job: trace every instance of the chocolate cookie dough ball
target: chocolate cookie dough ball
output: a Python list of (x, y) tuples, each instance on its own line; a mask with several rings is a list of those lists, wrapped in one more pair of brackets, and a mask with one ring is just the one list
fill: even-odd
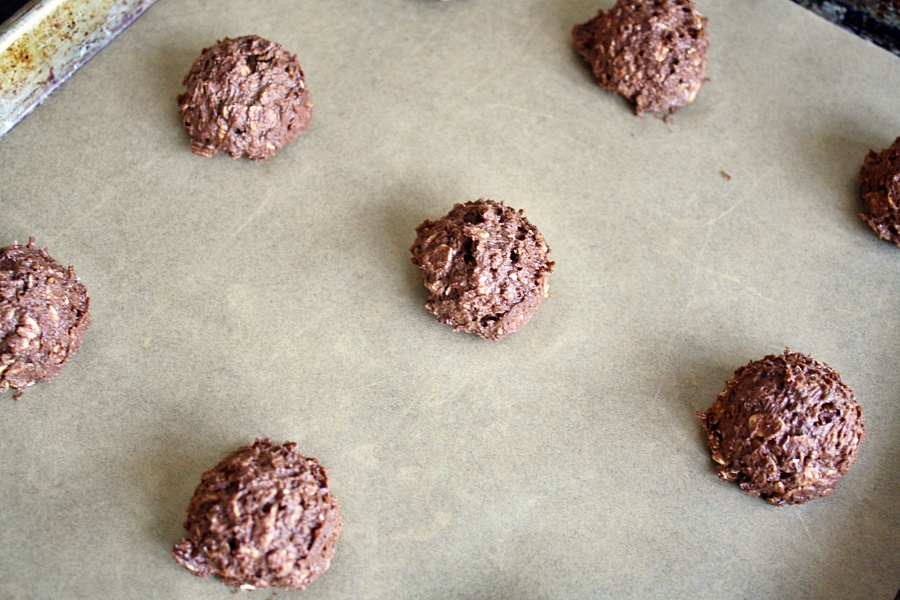
[(246, 156), (255, 161), (273, 157), (280, 148), (306, 131), (311, 121), (313, 107), (299, 62), (280, 45), (256, 36), (247, 36), (234, 39), (225, 39), (204, 50), (183, 81), (188, 90), (178, 98), (182, 119), (191, 137), (191, 151), (207, 158), (221, 152), (236, 158)]
[(49, 256), (46, 249), (36, 247), (32, 238), (25, 246), (16, 244), (0, 249), (0, 393), (10, 388), (17, 390), (16, 398), (21, 397), (21, 391), (39, 381), (50, 381), (58, 375), (62, 367), (80, 346), (85, 332), (90, 325), (88, 292), (71, 267), (65, 268)]
[(841, 381), (840, 375), (826, 365), (807, 356), (786, 350), (782, 355), (770, 355), (738, 369), (707, 412), (698, 414), (708, 434), (708, 443), (721, 480), (738, 482), (743, 490), (774, 505), (799, 504), (830, 494), (839, 480), (857, 459), (859, 445), (865, 437), (862, 412), (852, 390)]
[(265, 437), (233, 452), (212, 469), (204, 473), (189, 505), (184, 526), (189, 535), (174, 547), (173, 554), (176, 560), (197, 576), (218, 575), (228, 585), (247, 589), (260, 588), (303, 589), (328, 570), (342, 526), (337, 503), (329, 489), (325, 470), (316, 459), (302, 456), (291, 441), (279, 446)]
[(541, 234), (522, 213), (493, 200), (481, 199), (464, 204), (456, 204), (449, 214), (435, 222), (427, 220), (416, 228), (417, 237), (411, 249), (413, 264), (419, 266), (426, 286), (430, 293), (425, 305), (440, 322), (451, 326), (456, 330), (475, 334), (490, 340), (497, 340), (518, 330), (536, 314), (544, 298), (549, 296), (548, 279), (554, 263), (546, 258), (550, 250)]
[(607, 91), (620, 94), (634, 103), (637, 114), (675, 109), (693, 101), (703, 82), (706, 73), (708, 41), (706, 28), (707, 20), (698, 13), (690, 0), (619, 0), (614, 7), (605, 13), (601, 9), (594, 19), (574, 27), (572, 32), (575, 48), (591, 67), (597, 83)]
[(878, 153), (870, 150), (859, 173), (863, 194), (863, 211), (860, 215), (881, 238), (900, 246), (900, 136), (892, 145)]

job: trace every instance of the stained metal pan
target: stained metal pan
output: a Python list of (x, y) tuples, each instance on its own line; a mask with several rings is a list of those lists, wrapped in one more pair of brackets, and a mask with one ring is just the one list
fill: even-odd
[(157, 0), (33, 0), (25, 5), (9, 19), (0, 25), (0, 137), (8, 131), (95, 54), (153, 4)]

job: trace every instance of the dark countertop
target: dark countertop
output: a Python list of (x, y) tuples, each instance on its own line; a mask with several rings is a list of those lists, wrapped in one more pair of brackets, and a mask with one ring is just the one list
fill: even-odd
[(26, 4), (28, 3), (27, 0), (0, 0), (0, 23), (5, 21)]
[(798, 4), (807, 8), (830, 21), (851, 31), (859, 36), (872, 42), (900, 56), (900, 1), (896, 0), (792, 0)]

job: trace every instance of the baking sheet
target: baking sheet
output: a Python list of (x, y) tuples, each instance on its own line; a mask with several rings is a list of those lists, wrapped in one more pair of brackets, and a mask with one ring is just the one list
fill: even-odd
[[(887, 147), (900, 132), (898, 58), (825, 22), (787, 0), (697, 0), (711, 24), (709, 78), (694, 103), (667, 119), (634, 116), (625, 102), (598, 89), (571, 48), (568, 30), (612, 1), (373, 0), (355, 2), (162, 0), (0, 141), (0, 244), (34, 237), (60, 261), (74, 266), (91, 293), (94, 325), (58, 380), (0, 398), (0, 598), (234, 598), (221, 582), (195, 578), (169, 557), (200, 473), (257, 435), (292, 441), (327, 466), (346, 523), (331, 570), (306, 591), (279, 598), (892, 598), (900, 585), (900, 317), (900, 251), (875, 236), (858, 217), (857, 171), (868, 149)], [(695, 411), (707, 409), (737, 366), (788, 346), (823, 360), (842, 373), (863, 406), (868, 434), (858, 462), (830, 497), (802, 506), (775, 508), (717, 479)], [(525, 210), (553, 248), (552, 296), (525, 329), (497, 344), (449, 331), (423, 310), (424, 290), (408, 255), (416, 224), (483, 195)], [(252, 33), (273, 39), (299, 55), (316, 107), (310, 132), (264, 163), (192, 156), (174, 101), (182, 79), (201, 49), (223, 37)]]

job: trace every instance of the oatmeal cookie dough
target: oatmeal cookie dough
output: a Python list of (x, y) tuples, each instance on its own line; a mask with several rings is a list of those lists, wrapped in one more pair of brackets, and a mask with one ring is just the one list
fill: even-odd
[(591, 68), (598, 85), (609, 92), (620, 94), (633, 103), (637, 114), (673, 110), (694, 100), (704, 80), (707, 66), (707, 20), (696, 11), (691, 0), (620, 0), (606, 13), (602, 9), (594, 19), (574, 27), (572, 33), (575, 48)]
[(805, 355), (786, 350), (780, 355), (770, 355), (738, 369), (707, 412), (698, 414), (708, 435), (708, 443), (721, 480), (738, 482), (743, 490), (774, 505), (799, 504), (828, 495), (857, 459), (859, 446), (865, 436), (861, 409), (852, 390), (841, 381), (840, 375), (828, 366)]
[(900, 246), (900, 137), (898, 137), (891, 146), (879, 152), (870, 151), (866, 157), (859, 174), (862, 188), (863, 212), (859, 214), (881, 238)]
[(297, 56), (290, 54), (279, 44), (252, 35), (233, 39), (226, 38), (202, 52), (183, 81), (188, 90), (177, 98), (183, 122), (191, 137), (191, 150), (201, 156), (210, 157), (218, 153), (227, 153), (234, 159), (244, 156), (256, 161), (274, 156), (280, 148), (306, 131), (311, 121), (313, 106)]
[(342, 526), (337, 503), (330, 491), (325, 470), (316, 459), (302, 456), (292, 441), (279, 445), (264, 437), (231, 453), (215, 467), (204, 474), (189, 504), (184, 526), (189, 535), (174, 547), (173, 554), (176, 560), (196, 576), (218, 575), (227, 585), (246, 589), (259, 588), (304, 589), (329, 568)]
[(71, 267), (66, 268), (50, 257), (46, 249), (36, 247), (32, 237), (26, 246), (16, 244), (0, 249), (0, 394), (10, 388), (16, 389), (16, 398), (20, 397), (22, 391), (38, 381), (50, 381), (58, 375), (62, 367), (81, 345), (84, 334), (90, 324), (88, 292)]
[(482, 198), (476, 201), (456, 204), (449, 214), (434, 222), (426, 220), (416, 228), (417, 238), (411, 248), (412, 263), (419, 266), (426, 286), (430, 293), (425, 306), (440, 322), (451, 326), (457, 331), (472, 333), (490, 340), (497, 340), (518, 330), (537, 313), (544, 298), (549, 297), (548, 278), (554, 264), (546, 258), (550, 250), (541, 233), (523, 214), (499, 202)]

